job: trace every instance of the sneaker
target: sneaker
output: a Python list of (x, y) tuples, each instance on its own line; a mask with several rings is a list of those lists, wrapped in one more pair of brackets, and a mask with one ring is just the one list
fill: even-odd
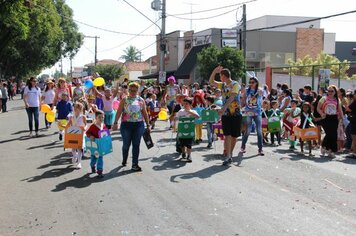
[(187, 157), (187, 162), (190, 163), (192, 162), (191, 156), (189, 154)]
[(91, 172), (94, 173), (96, 173), (96, 169), (95, 166), (92, 166), (91, 168)]
[(331, 158), (335, 158), (336, 157), (334, 153), (330, 151), (328, 154), (328, 157)]
[(142, 171), (142, 168), (138, 165), (133, 165), (131, 169), (133, 171), (137, 172)]
[(240, 153), (246, 153), (246, 152), (245, 148), (241, 148), (240, 151)]
[(321, 149), (321, 155), (324, 156), (325, 156), (326, 152), (326, 151), (322, 146)]
[(294, 145), (292, 145), (288, 148), (291, 150), (295, 150), (296, 149)]
[(59, 140), (62, 141), (63, 137), (63, 136), (60, 132), (59, 134)]
[(31, 131), (29, 134), (29, 137), (33, 137), (33, 133)]
[(101, 173), (103, 172), (98, 173), (98, 174), (97, 178), (101, 179), (102, 178), (105, 176)]
[(81, 163), (78, 163), (76, 167), (77, 169), (81, 169), (82, 167)]
[(309, 153), (309, 157), (314, 157), (315, 155), (311, 153)]
[(187, 161), (186, 154), (184, 153), (182, 153), (182, 157), (179, 159), (182, 161)]
[(232, 158), (230, 157), (228, 158), (226, 158), (223, 163), (224, 166), (228, 165), (232, 163)]
[(261, 156), (264, 156), (265, 155), (262, 150), (259, 150), (258, 154)]
[(73, 156), (72, 159), (72, 164), (78, 163), (76, 162), (78, 161), (76, 157)]
[(125, 160), (122, 161), (122, 166), (126, 166), (127, 165), (127, 161)]
[(209, 143), (207, 146), (207, 148), (210, 148), (208, 149), (212, 148), (212, 143)]

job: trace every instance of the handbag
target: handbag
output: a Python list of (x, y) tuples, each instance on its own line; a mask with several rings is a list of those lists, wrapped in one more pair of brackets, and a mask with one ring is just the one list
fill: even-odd
[(143, 138), (147, 148), (149, 149), (153, 147), (154, 146), (150, 133), (148, 129), (145, 129), (143, 136)]

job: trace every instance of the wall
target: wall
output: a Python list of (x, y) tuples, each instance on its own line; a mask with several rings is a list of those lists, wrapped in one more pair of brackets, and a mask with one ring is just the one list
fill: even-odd
[(307, 55), (309, 55), (313, 58), (315, 59), (318, 54), (322, 51), (323, 51), (324, 45), (324, 31), (323, 29), (307, 28), (299, 28), (297, 29), (296, 38), (296, 58), (303, 58)]

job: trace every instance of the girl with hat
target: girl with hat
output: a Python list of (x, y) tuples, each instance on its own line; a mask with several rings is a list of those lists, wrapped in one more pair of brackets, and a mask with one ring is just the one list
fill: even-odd
[[(49, 105), (53, 110), (54, 98), (55, 100), (54, 82), (50, 79), (49, 78), (46, 82), (46, 85), (45, 90), (41, 98), (41, 102), (42, 104), (46, 104)], [(47, 129), (51, 127), (51, 122), (48, 122), (46, 118), (47, 114), (46, 112), (45, 115), (45, 125)]]

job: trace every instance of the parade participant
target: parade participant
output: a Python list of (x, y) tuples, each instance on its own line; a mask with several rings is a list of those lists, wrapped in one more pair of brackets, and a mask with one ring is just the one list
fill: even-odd
[[(214, 140), (214, 135), (213, 126), (214, 122), (208, 122), (206, 123), (207, 133), (208, 144), (207, 148), (211, 148)], [(207, 106), (207, 110), (212, 110), (221, 108), (214, 104), (215, 98), (214, 96), (209, 96), (206, 98)]]
[(349, 112), (349, 119), (351, 127), (350, 126), (352, 138), (352, 145), (351, 149), (352, 153), (347, 157), (356, 158), (356, 89), (353, 94), (353, 98), (348, 107)]
[(319, 133), (318, 134), (318, 140), (316, 142), (317, 148), (320, 148), (321, 144), (321, 138), (322, 124), (321, 120), (322, 121), (321, 115), (319, 113), (317, 107), (319, 102), (322, 97), (321, 95), (317, 95), (317, 96), (315, 100), (312, 104), (312, 108), (314, 120), (314, 123), (318, 129)]
[(38, 135), (39, 125), (39, 108), (40, 104), (41, 92), (39, 88), (37, 86), (37, 80), (33, 77), (32, 76), (29, 80), (27, 85), (24, 90), (24, 101), (29, 122), (29, 129), (30, 133), (29, 136), (32, 137), (33, 125), (33, 120), (34, 118), (35, 126), (35, 132), (36, 138), (39, 134)]
[[(69, 121), (67, 125), (67, 128), (71, 126), (80, 127), (84, 130), (83, 131), (85, 130), (87, 124), (86, 119), (86, 118), (83, 114), (83, 105), (79, 102), (74, 104), (74, 111), (72, 115), (69, 115)], [(75, 164), (78, 169), (80, 169), (82, 168), (81, 164), (81, 160), (83, 155), (83, 151), (85, 142), (83, 139), (83, 145), (82, 149), (72, 149), (72, 153), (73, 155), (72, 159), (72, 163)]]
[[(165, 93), (164, 96), (166, 100), (168, 109), (170, 114), (172, 114), (175, 102), (176, 96), (181, 93), (180, 90), (179, 86), (176, 84), (175, 85), (176, 81), (174, 76), (170, 76), (167, 80), (169, 84), (166, 87)], [(170, 129), (172, 128), (172, 124), (170, 124)]]
[(1, 109), (3, 113), (6, 112), (7, 112), (7, 103), (9, 95), (6, 83), (2, 83), (2, 85), (0, 81), (0, 88), (2, 96), (1, 97)]
[[(219, 113), (222, 117), (222, 125), (224, 136), (224, 146), (226, 158), (223, 164), (226, 165), (232, 162), (232, 157), (234, 148), (236, 144), (237, 139), (241, 134), (241, 123), (242, 117), (240, 111), (240, 105), (239, 86), (238, 82), (231, 79), (231, 74), (229, 70), (221, 66), (217, 66), (213, 71), (210, 76), (209, 80), (210, 84), (215, 86), (222, 90), (224, 94), (224, 103), (222, 107), (219, 111)], [(221, 82), (215, 81), (215, 77), (216, 73), (220, 75)]]
[[(205, 106), (204, 92), (201, 90), (196, 90), (194, 93), (194, 95), (192, 105), (193, 108), (203, 109)], [(195, 126), (195, 141), (198, 145), (201, 141), (202, 143), (202, 134), (203, 124), (201, 123), (196, 123)]]
[(327, 95), (320, 99), (317, 107), (318, 111), (322, 118), (322, 126), (325, 132), (325, 136), (322, 142), (321, 153), (323, 156), (327, 151), (329, 157), (334, 158), (337, 151), (337, 131), (339, 119), (342, 119), (343, 115), (342, 109), (341, 107), (341, 103), (338, 98), (337, 94), (337, 90), (336, 86), (332, 85), (327, 88)]
[(79, 79), (77, 79), (75, 83), (75, 87), (73, 91), (73, 101), (74, 103), (77, 102), (77, 101), (85, 96), (85, 94), (84, 90), (82, 86), (82, 81)]
[(58, 81), (54, 102), (54, 105), (58, 105), (57, 104), (62, 98), (62, 93), (66, 93), (68, 96), (69, 100), (71, 100), (71, 95), (70, 97), (71, 92), (67, 85), (66, 80), (63, 78), (59, 78)]
[(148, 101), (147, 106), (149, 110), (150, 116), (149, 115), (151, 128), (153, 130), (155, 127), (155, 123), (158, 117), (158, 112), (155, 112), (155, 109), (158, 109), (159, 111), (159, 108), (156, 94), (151, 94), (150, 96), (150, 100)]
[[(52, 110), (53, 108), (54, 100), (55, 98), (54, 83), (51, 79), (49, 79), (46, 81), (46, 85), (45, 90), (41, 98), (41, 100), (43, 104), (47, 104)], [(50, 128), (52, 123), (47, 121), (47, 113), (45, 113), (45, 125), (47, 129)]]
[(117, 131), (118, 125), (118, 121), (120, 117), (122, 117), (121, 121), (120, 130), (123, 140), (122, 153), (123, 160), (121, 165), (126, 166), (128, 157), (129, 149), (132, 143), (132, 166), (131, 170), (136, 171), (142, 171), (141, 167), (139, 166), (139, 162), (140, 144), (142, 136), (144, 132), (144, 120), (146, 123), (146, 127), (150, 133), (149, 120), (145, 102), (138, 94), (139, 84), (135, 82), (129, 85), (129, 96), (122, 100), (118, 109), (112, 129)]
[[(272, 101), (271, 104), (271, 108), (268, 112), (267, 114), (268, 118), (271, 118), (272, 116), (276, 116), (280, 117), (281, 115), (281, 113), (279, 109), (278, 108), (279, 106), (278, 101)], [(276, 136), (278, 144), (279, 145), (281, 145), (281, 136), (280, 131), (276, 132), (272, 132), (270, 133), (271, 137), (271, 143), (274, 147), (275, 144), (274, 141)]]
[[(312, 111), (310, 103), (306, 102), (305, 101), (302, 105), (302, 111), (300, 114), (300, 121), (299, 128), (303, 129), (306, 128), (310, 128), (313, 124), (312, 122), (313, 118)], [(309, 156), (313, 156), (312, 153), (312, 143), (310, 140), (306, 142), (308, 142), (309, 150)], [(305, 152), (304, 151), (304, 140), (303, 142), (300, 138), (300, 143), (301, 153)]]
[(69, 100), (69, 96), (67, 93), (63, 92), (62, 94), (61, 92), (61, 99), (57, 104), (56, 109), (57, 115), (57, 119), (59, 131), (59, 140), (61, 141), (63, 137), (64, 129), (67, 123), (68, 117), (68, 116), (73, 110), (72, 104)]
[(299, 119), (297, 118), (300, 116), (301, 110), (298, 106), (297, 108), (298, 102), (297, 100), (291, 100), (291, 108), (285, 109), (284, 113), (283, 126), (285, 130), (285, 132), (288, 138), (290, 145), (289, 149), (294, 150), (295, 148), (296, 141), (294, 137), (293, 127), (296, 125), (297, 125)]
[(284, 112), (285, 109), (290, 107), (290, 103), (292, 99), (292, 94), (290, 90), (289, 89), (285, 89), (284, 91), (283, 89), (282, 95), (282, 99), (279, 109), (282, 112)]
[[(177, 113), (176, 118), (178, 121), (179, 119), (180, 118), (187, 118), (191, 117), (198, 118), (200, 117), (196, 111), (192, 110), (192, 99), (190, 98), (185, 98), (183, 101), (183, 109), (182, 109)], [(182, 156), (181, 160), (184, 161), (188, 162), (192, 162), (191, 153), (192, 148), (193, 138), (183, 138), (185, 139), (179, 138), (179, 142), (181, 147), (182, 152)]]
[[(268, 120), (268, 118), (267, 113), (270, 108), (270, 104), (269, 99), (268, 101), (267, 99), (263, 101), (262, 106), (262, 119), (264, 119)], [(266, 126), (264, 129), (263, 127), (263, 144), (268, 143), (268, 130)]]
[(256, 126), (258, 146), (258, 151), (259, 155), (264, 156), (262, 148), (263, 144), (262, 125), (262, 118), (261, 107), (263, 95), (263, 91), (259, 87), (259, 80), (255, 77), (251, 77), (249, 80), (249, 86), (245, 90), (244, 96), (242, 97), (241, 102), (244, 106), (245, 110), (246, 122), (247, 127), (242, 139), (241, 153), (246, 153), (246, 144), (251, 131), (252, 125), (253, 120)]
[[(90, 126), (86, 132), (87, 137), (88, 137), (93, 141), (100, 138), (99, 134), (102, 130), (106, 129), (104, 122), (104, 112), (98, 109), (95, 113), (95, 122)], [(96, 173), (98, 174), (98, 178), (103, 178), (103, 169), (104, 163), (103, 156), (99, 156), (97, 159), (93, 153), (91, 156), (90, 165), (92, 173)]]

